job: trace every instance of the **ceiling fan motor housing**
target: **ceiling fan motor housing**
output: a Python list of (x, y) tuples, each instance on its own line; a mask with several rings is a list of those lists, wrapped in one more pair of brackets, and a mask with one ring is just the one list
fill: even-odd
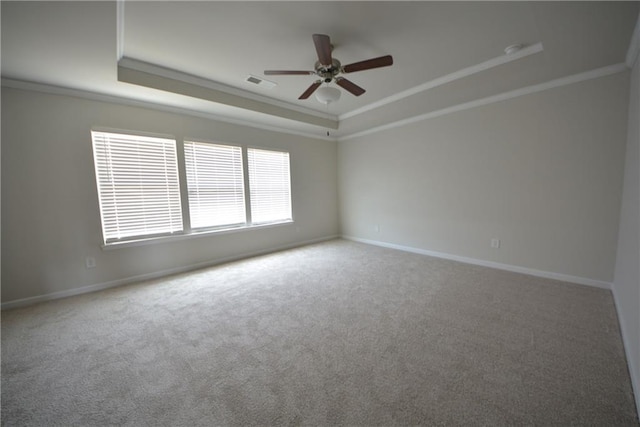
[(340, 61), (332, 57), (332, 65), (328, 67), (321, 64), (318, 60), (315, 64), (315, 71), (317, 75), (323, 79), (325, 83), (330, 83), (342, 70)]

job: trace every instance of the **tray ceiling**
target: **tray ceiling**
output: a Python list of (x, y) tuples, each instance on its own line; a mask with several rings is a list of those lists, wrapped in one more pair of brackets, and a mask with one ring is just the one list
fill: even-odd
[[(338, 136), (497, 94), (604, 67), (623, 63), (638, 14), (638, 2), (210, 2), (2, 2), (2, 75), (5, 85), (39, 84), (152, 103), (218, 117), (320, 135), (328, 129)], [(394, 66), (348, 74), (348, 78), (368, 91), (358, 98), (344, 91), (340, 100), (325, 107), (313, 98), (298, 100), (298, 96), (315, 80), (314, 76), (263, 76), (264, 69), (312, 70), (317, 59), (311, 36), (315, 33), (328, 34), (334, 46), (333, 55), (345, 64), (388, 54), (394, 55)], [(175, 80), (185, 82), (222, 93), (221, 97), (177, 94), (149, 84), (141, 86), (118, 80), (118, 61), (122, 59), (151, 73), (164, 73)], [(520, 57), (504, 59), (504, 47), (516, 43), (540, 48)], [(250, 74), (277, 83), (272, 89), (245, 81)], [(463, 70), (474, 71), (447, 82), (446, 78)], [(429, 88), (428, 82), (445, 82)], [(491, 64), (484, 70), (479, 64)]]

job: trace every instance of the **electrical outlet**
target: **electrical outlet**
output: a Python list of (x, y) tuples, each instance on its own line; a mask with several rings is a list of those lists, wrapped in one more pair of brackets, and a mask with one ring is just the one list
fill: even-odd
[(94, 257), (88, 256), (85, 259), (85, 264), (87, 269), (95, 268), (96, 266), (96, 261)]
[(380, 232), (380, 227), (377, 223), (374, 227), (375, 232)]
[(491, 248), (497, 249), (500, 248), (500, 239), (494, 238), (492, 239), (491, 240)]

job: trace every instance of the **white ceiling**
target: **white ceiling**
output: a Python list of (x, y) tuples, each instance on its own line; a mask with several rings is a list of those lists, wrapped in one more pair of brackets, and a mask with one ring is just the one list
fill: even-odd
[[(152, 69), (177, 71), (194, 81), (225, 91), (232, 91), (239, 99), (248, 97), (310, 115), (342, 119), (333, 134), (338, 136), (450, 106), (606, 66), (623, 63), (638, 14), (638, 2), (255, 2), (150, 2), (146, 1), (106, 2), (2, 2), (2, 74), (4, 85), (25, 86), (24, 82), (44, 84), (187, 109), (199, 114), (214, 115), (313, 134), (323, 134), (327, 128), (276, 115), (268, 108), (231, 106), (222, 99), (214, 102), (118, 81), (118, 60), (121, 56), (152, 65)], [(302, 101), (296, 98), (315, 80), (314, 76), (263, 76), (264, 69), (312, 70), (316, 55), (311, 36), (315, 33), (329, 34), (334, 46), (333, 55), (345, 64), (388, 54), (394, 55), (394, 66), (348, 74), (348, 78), (368, 91), (358, 98), (344, 91), (339, 101), (326, 107), (312, 97)], [(496, 66), (359, 114), (353, 114), (387, 98), (470, 67), (474, 70), (487, 61)], [(503, 64), (505, 46), (517, 43), (542, 47), (541, 51)], [(251, 74), (276, 82), (276, 87), (269, 90), (244, 81)]]

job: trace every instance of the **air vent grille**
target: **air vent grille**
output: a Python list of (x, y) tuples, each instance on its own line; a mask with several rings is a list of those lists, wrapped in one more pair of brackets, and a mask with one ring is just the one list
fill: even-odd
[(271, 89), (277, 85), (275, 82), (272, 82), (253, 75), (249, 75), (245, 80), (247, 82), (252, 84), (253, 85), (257, 85), (262, 87), (266, 89)]

